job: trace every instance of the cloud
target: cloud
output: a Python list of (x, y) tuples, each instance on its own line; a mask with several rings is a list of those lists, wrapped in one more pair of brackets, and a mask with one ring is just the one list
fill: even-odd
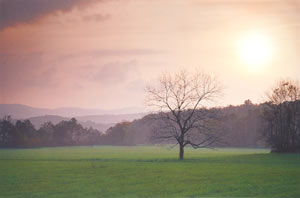
[(137, 73), (137, 65), (138, 67), (137, 61), (133, 60), (126, 62), (112, 62), (102, 65), (100, 69), (95, 73), (94, 73), (90, 76), (92, 81), (93, 80), (104, 84), (113, 84), (124, 83), (130, 77), (131, 77)]
[(140, 48), (136, 49), (127, 49), (121, 50), (115, 49), (97, 50), (94, 51), (88, 54), (91, 54), (95, 56), (121, 56), (138, 55), (153, 55), (162, 53), (161, 51), (150, 49), (143, 48)]
[(95, 57), (93, 58), (102, 57), (115, 57), (134, 56), (142, 56), (155, 55), (163, 53), (165, 53), (164, 51), (152, 49), (144, 48), (138, 48), (134, 49), (106, 49), (96, 50), (86, 51), (78, 53), (71, 53), (60, 56), (56, 59), (56, 62), (66, 61), (70, 60), (74, 60), (75, 58), (82, 57)]
[(284, 0), (198, 0), (195, 2), (200, 4), (215, 5), (256, 5), (262, 3), (275, 3), (284, 2)]
[(103, 15), (104, 14), (96, 14), (92, 15), (86, 15), (81, 18), (85, 21), (94, 21), (101, 22), (109, 19), (110, 17), (111, 19), (111, 15), (107, 14)]
[(7, 27), (12, 26), (19, 24), (30, 23), (35, 20), (46, 15), (59, 11), (63, 11), (64, 12), (72, 10), (75, 7), (81, 7), (89, 5), (94, 2), (101, 2), (105, 0), (0, 0), (0, 30), (1, 30)]
[(43, 59), (43, 53), (38, 52), (30, 54), (22, 55), (6, 54), (4, 55), (0, 54), (0, 87), (4, 94), (7, 92), (17, 92), (21, 90), (24, 90), (28, 88), (39, 87), (45, 88), (53, 86), (57, 86), (57, 83), (54, 78), (57, 74), (57, 70), (53, 67), (45, 67)]

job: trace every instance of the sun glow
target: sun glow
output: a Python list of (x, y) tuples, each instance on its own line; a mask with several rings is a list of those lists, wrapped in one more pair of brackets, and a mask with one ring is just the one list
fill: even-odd
[(239, 51), (240, 56), (243, 62), (247, 67), (249, 69), (256, 70), (264, 65), (272, 59), (274, 48), (272, 44), (271, 40), (268, 36), (258, 32), (250, 32), (250, 33), (246, 35), (240, 40), (238, 49)]

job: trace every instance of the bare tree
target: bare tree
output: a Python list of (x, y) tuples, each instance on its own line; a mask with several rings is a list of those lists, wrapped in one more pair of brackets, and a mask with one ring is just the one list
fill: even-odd
[(290, 80), (282, 80), (267, 94), (268, 100), (265, 106), (263, 113), (264, 123), (264, 135), (272, 148), (272, 151), (279, 152), (300, 152), (300, 87), (298, 82), (294, 82)]
[(147, 96), (147, 105), (155, 108), (160, 112), (153, 117), (156, 121), (156, 127), (154, 130), (152, 138), (158, 141), (175, 141), (179, 146), (179, 159), (182, 160), (184, 156), (184, 147), (190, 145), (194, 148), (210, 147), (218, 138), (218, 137), (214, 130), (215, 126), (214, 119), (215, 115), (212, 111), (208, 111), (204, 106), (204, 102), (211, 101), (221, 95), (222, 88), (216, 78), (201, 72), (190, 73), (184, 70), (183, 70), (171, 76), (169, 73), (163, 73), (159, 79), (157, 85), (147, 86), (146, 90)]

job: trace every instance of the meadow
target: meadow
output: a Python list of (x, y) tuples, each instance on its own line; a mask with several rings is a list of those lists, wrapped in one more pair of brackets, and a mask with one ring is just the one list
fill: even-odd
[(7, 198), (24, 197), (53, 197), (57, 198), (68, 197), (165, 197), (300, 197), (300, 154), (272, 154), (266, 149), (201, 149), (195, 150), (191, 148), (185, 148), (185, 160), (178, 162), (178, 148), (172, 148), (168, 146), (150, 146), (122, 147), (100, 146), (87, 146), (83, 147), (68, 147), (25, 149), (0, 149), (0, 197)]

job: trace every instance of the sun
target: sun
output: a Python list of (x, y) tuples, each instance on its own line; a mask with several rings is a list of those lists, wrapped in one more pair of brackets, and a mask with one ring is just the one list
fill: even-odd
[(252, 31), (244, 36), (239, 42), (239, 48), (238, 46), (239, 55), (242, 60), (242, 62), (246, 65), (248, 69), (256, 69), (260, 68), (272, 59), (274, 48), (271, 41), (271, 38), (264, 34), (257, 32)]

